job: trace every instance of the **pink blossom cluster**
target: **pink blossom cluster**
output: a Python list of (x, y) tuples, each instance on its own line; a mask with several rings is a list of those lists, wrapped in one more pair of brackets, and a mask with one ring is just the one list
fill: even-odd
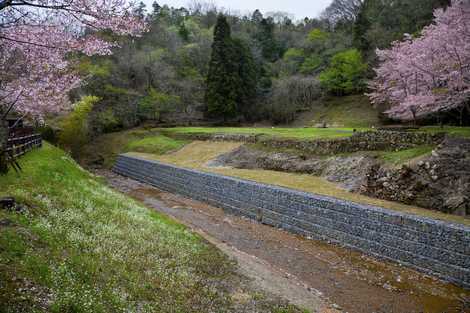
[(108, 55), (117, 43), (107, 41), (96, 35), (98, 31), (109, 30), (119, 35), (139, 36), (145, 29), (144, 21), (130, 14), (132, 7), (123, 0), (31, 0), (26, 2), (21, 0), (0, 0), (0, 105), (9, 106), (10, 103), (15, 103), (15, 111), (37, 117), (49, 112), (58, 112), (70, 106), (68, 95), (70, 90), (79, 86), (82, 79), (73, 71), (71, 54), (79, 52), (88, 55)]
[(420, 36), (416, 38), (406, 35), (404, 41), (394, 42), (389, 50), (378, 50), (377, 54), (381, 62), (379, 67), (375, 69), (376, 77), (369, 86), (372, 91), (368, 96), (375, 105), (385, 103), (391, 106), (386, 112), (390, 117), (406, 121), (425, 116), (437, 112), (451, 110), (463, 105), (470, 97), (470, 6), (469, 1), (453, 0), (452, 5), (445, 10), (441, 9), (436, 9), (434, 23), (424, 28)]

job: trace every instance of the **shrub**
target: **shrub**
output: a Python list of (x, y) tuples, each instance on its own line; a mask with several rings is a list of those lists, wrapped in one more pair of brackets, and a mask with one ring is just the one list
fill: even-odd
[(168, 112), (175, 108), (180, 102), (180, 97), (163, 93), (157, 91), (153, 88), (150, 88), (147, 95), (140, 100), (138, 104), (138, 116), (140, 120), (160, 120), (162, 113)]
[(52, 127), (48, 125), (42, 125), (36, 130), (39, 131), (41, 135), (43, 140), (45, 140), (50, 143), (56, 145), (58, 142), (58, 135), (57, 130)]
[(314, 100), (318, 99), (321, 95), (321, 89), (318, 80), (312, 77), (293, 76), (286, 78), (280, 79), (275, 82), (271, 96), (268, 109), (271, 120), (276, 123), (288, 123), (295, 119), (296, 113), (301, 110), (308, 108)]
[(314, 28), (316, 29), (311, 30), (308, 35), (307, 38), (309, 42), (314, 43), (322, 42), (328, 39), (328, 33), (318, 28)]
[(361, 53), (355, 49), (351, 49), (338, 53), (333, 56), (327, 69), (320, 74), (319, 79), (322, 86), (324, 88), (329, 92), (336, 95), (344, 95), (358, 93), (364, 90), (366, 85), (365, 76), (367, 68), (367, 64), (363, 62)]
[(93, 108), (94, 105), (102, 99), (95, 96), (86, 96), (74, 105), (73, 111), (62, 121), (62, 131), (59, 136), (59, 144), (70, 151), (73, 157), (77, 157), (83, 145), (84, 145), (90, 140), (90, 127), (88, 117)]
[(116, 117), (112, 109), (108, 107), (108, 109), (98, 112), (94, 118), (93, 122), (96, 129), (98, 133), (108, 133), (112, 132), (117, 131), (121, 128), (121, 124), (117, 118)]
[(289, 48), (285, 53), (283, 57), (284, 60), (288, 62), (288, 61), (301, 62), (304, 58), (304, 52), (302, 49), (294, 48)]
[(306, 74), (311, 74), (317, 70), (319, 69), (322, 64), (322, 59), (319, 55), (315, 54), (311, 55), (312, 56), (307, 57), (303, 63), (300, 68), (301, 73)]

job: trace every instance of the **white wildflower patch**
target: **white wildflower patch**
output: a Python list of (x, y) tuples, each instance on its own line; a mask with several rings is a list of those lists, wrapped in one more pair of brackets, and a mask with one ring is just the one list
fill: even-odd
[[(41, 209), (31, 222), (31, 229), (42, 236), (43, 243), (41, 249), (51, 248), (51, 252), (47, 255), (48, 283), (55, 300), (53, 306), (59, 311), (69, 311), (73, 308), (80, 308), (80, 312), (152, 312), (185, 311), (184, 303), (194, 296), (194, 288), (199, 288), (197, 292), (207, 292), (211, 294), (216, 291), (200, 283), (205, 278), (197, 266), (199, 256), (209, 248), (198, 237), (187, 229), (168, 221), (132, 199), (114, 191), (94, 180), (88, 175), (77, 174), (74, 161), (63, 155), (59, 161), (73, 164), (73, 175), (62, 169), (72, 165), (61, 166), (61, 171), (50, 172), (45, 183), (43, 177), (37, 179), (34, 186), (17, 188), (14, 194), (32, 200)], [(30, 250), (29, 255), (36, 255), (38, 250)]]

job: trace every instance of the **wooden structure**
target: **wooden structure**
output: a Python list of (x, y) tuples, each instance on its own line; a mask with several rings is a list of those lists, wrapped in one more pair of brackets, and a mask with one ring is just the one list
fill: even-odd
[(38, 148), (42, 146), (42, 138), (40, 134), (36, 133), (34, 128), (25, 126), (21, 123), (16, 123), (12, 125), (15, 127), (9, 126), (8, 137), (4, 150), (0, 153), (4, 153), (7, 162), (16, 170), (21, 170), (21, 166), (17, 163), (16, 159), (22, 156), (33, 149)]
[(24, 126), (23, 121), (22, 119), (18, 119), (17, 117), (7, 117), (5, 120), (7, 121), (9, 129), (10, 127), (11, 129), (14, 125), (15, 126), (14, 128), (18, 128), (18, 129), (23, 127)]
[(27, 129), (21, 129), (21, 132), (13, 132), (13, 137), (10, 133), (9, 139), (8, 137), (6, 152), (9, 159), (15, 159), (25, 154), (31, 150), (42, 146), (42, 139), (41, 135), (34, 132)]

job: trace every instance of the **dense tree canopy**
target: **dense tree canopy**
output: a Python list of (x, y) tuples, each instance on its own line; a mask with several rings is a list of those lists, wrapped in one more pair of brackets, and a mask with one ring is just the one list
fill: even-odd
[(344, 95), (356, 93), (363, 91), (365, 87), (364, 75), (367, 68), (367, 65), (363, 62), (362, 57), (359, 51), (355, 49), (351, 49), (337, 54), (332, 58), (328, 67), (319, 77), (320, 81), (325, 88), (325, 89), (334, 94), (339, 95)]
[[(410, 38), (417, 38), (424, 26), (431, 24), (434, 9), (448, 6), (448, 0), (332, 0), (331, 4), (320, 17), (295, 21), (288, 13), (255, 11), (245, 16), (227, 12), (209, 3), (193, 1), (187, 8), (176, 8), (154, 2), (148, 9), (142, 3), (131, 7), (123, 0), (103, 1), (31, 1), (26, 4), (51, 5), (55, 7), (28, 7), (23, 0), (2, 1), (0, 39), (2, 77), (0, 83), (4, 112), (11, 103), (18, 103), (13, 110), (35, 115), (47, 111), (58, 112), (87, 94), (100, 98), (89, 114), (92, 135), (138, 125), (145, 122), (160, 123), (189, 123), (203, 120), (251, 120), (269, 119), (275, 122), (289, 122), (298, 110), (303, 110), (325, 94), (340, 95), (365, 92), (365, 81), (374, 78), (378, 60), (375, 50), (398, 46), (392, 42), (402, 39), (404, 33), (410, 34)], [(289, 98), (290, 93), (296, 92), (307, 87), (310, 97)], [(45, 26), (37, 28), (29, 27), (36, 22)], [(78, 19), (69, 17), (71, 13), (80, 15)], [(28, 14), (40, 10), (43, 14)], [(383, 78), (379, 72), (376, 82)], [(378, 55), (383, 60), (385, 51)]]
[(68, 92), (79, 85), (80, 77), (70, 69), (69, 53), (78, 52), (88, 55), (100, 54), (105, 55), (111, 53), (111, 48), (117, 43), (105, 39), (96, 32), (102, 30), (110, 30), (120, 35), (137, 35), (141, 33), (144, 27), (143, 22), (132, 16), (129, 6), (122, 0), (103, 1), (69, 0), (65, 1), (57, 0), (49, 1), (35, 0), (31, 1), (15, 0), (2, 0), (0, 4), (0, 47), (1, 51), (0, 66), (1, 71), (0, 86), (0, 97), (4, 106), (15, 104), (16, 110), (36, 116), (48, 111), (58, 111), (69, 103), (68, 98)]
[[(124, 36), (141, 34), (145, 27), (144, 22), (132, 14), (132, 8), (123, 0), (98, 1), (80, 0), (33, 0), (29, 1), (19, 0), (0, 0), (0, 170), (6, 172), (4, 152), (7, 138), (7, 126), (3, 121), (12, 110), (25, 116), (42, 117), (49, 112), (59, 112), (70, 105), (69, 91), (80, 86), (81, 78), (74, 69), (74, 55), (108, 55), (116, 44), (111, 33)], [(108, 38), (102, 33), (108, 31)]]
[(362, 0), (357, 13), (353, 27), (353, 36), (355, 46), (368, 56), (374, 57), (374, 53), (377, 48), (381, 49), (388, 48), (393, 41), (402, 39), (404, 33), (413, 34), (419, 33), (423, 27), (429, 25), (433, 19), (433, 13), (436, 8), (446, 7), (450, 2), (450, 0), (397, 0), (393, 1), (389, 0), (385, 1), (381, 0)]

